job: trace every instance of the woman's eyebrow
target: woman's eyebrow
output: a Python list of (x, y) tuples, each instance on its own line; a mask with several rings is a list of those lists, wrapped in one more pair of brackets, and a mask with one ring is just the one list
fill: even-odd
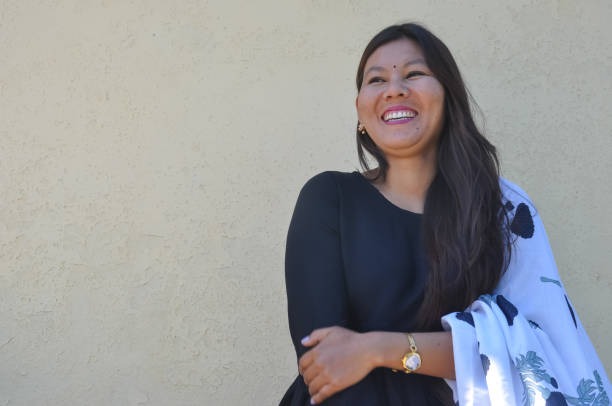
[[(410, 65), (419, 64), (426, 64), (424, 59), (422, 58), (417, 58), (415, 59), (407, 62), (401, 67), (406, 67)], [(379, 66), (372, 66), (365, 72), (364, 76), (366, 76), (372, 71), (383, 71), (387, 70), (383, 67)]]

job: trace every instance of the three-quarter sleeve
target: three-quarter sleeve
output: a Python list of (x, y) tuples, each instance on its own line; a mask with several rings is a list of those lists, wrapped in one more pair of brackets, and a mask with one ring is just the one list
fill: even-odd
[(346, 326), (348, 318), (348, 308), (341, 248), (339, 226), (339, 194), (337, 185), (332, 173), (323, 172), (309, 179), (300, 191), (290, 224), (287, 237), (285, 259), (285, 275), (288, 306), (289, 328), (298, 359), (309, 349), (301, 344), (300, 340), (314, 329), (336, 325)]

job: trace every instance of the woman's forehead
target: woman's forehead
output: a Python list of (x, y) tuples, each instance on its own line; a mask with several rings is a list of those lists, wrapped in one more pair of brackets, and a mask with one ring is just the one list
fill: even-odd
[(394, 65), (398, 68), (413, 64), (425, 64), (425, 59), (422, 51), (419, 45), (414, 40), (403, 38), (382, 45), (375, 50), (369, 57), (366, 63), (364, 72), (371, 70), (381, 70), (371, 68), (378, 68), (389, 69)]

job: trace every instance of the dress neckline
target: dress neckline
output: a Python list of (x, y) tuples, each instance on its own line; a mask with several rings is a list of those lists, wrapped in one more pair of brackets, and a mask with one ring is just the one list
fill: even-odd
[(357, 171), (351, 172), (355, 175), (372, 190), (373, 190), (378, 197), (387, 205), (397, 211), (401, 212), (401, 213), (419, 217), (419, 218), (423, 216), (423, 214), (407, 210), (400, 207), (396, 205), (389, 200), (381, 193), (379, 189), (374, 186), (363, 174)]

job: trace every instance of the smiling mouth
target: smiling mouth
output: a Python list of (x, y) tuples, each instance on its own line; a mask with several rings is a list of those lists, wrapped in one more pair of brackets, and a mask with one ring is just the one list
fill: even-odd
[(412, 120), (419, 114), (414, 111), (408, 110), (401, 110), (399, 111), (390, 111), (385, 113), (381, 118), (386, 124), (400, 124), (408, 122)]

